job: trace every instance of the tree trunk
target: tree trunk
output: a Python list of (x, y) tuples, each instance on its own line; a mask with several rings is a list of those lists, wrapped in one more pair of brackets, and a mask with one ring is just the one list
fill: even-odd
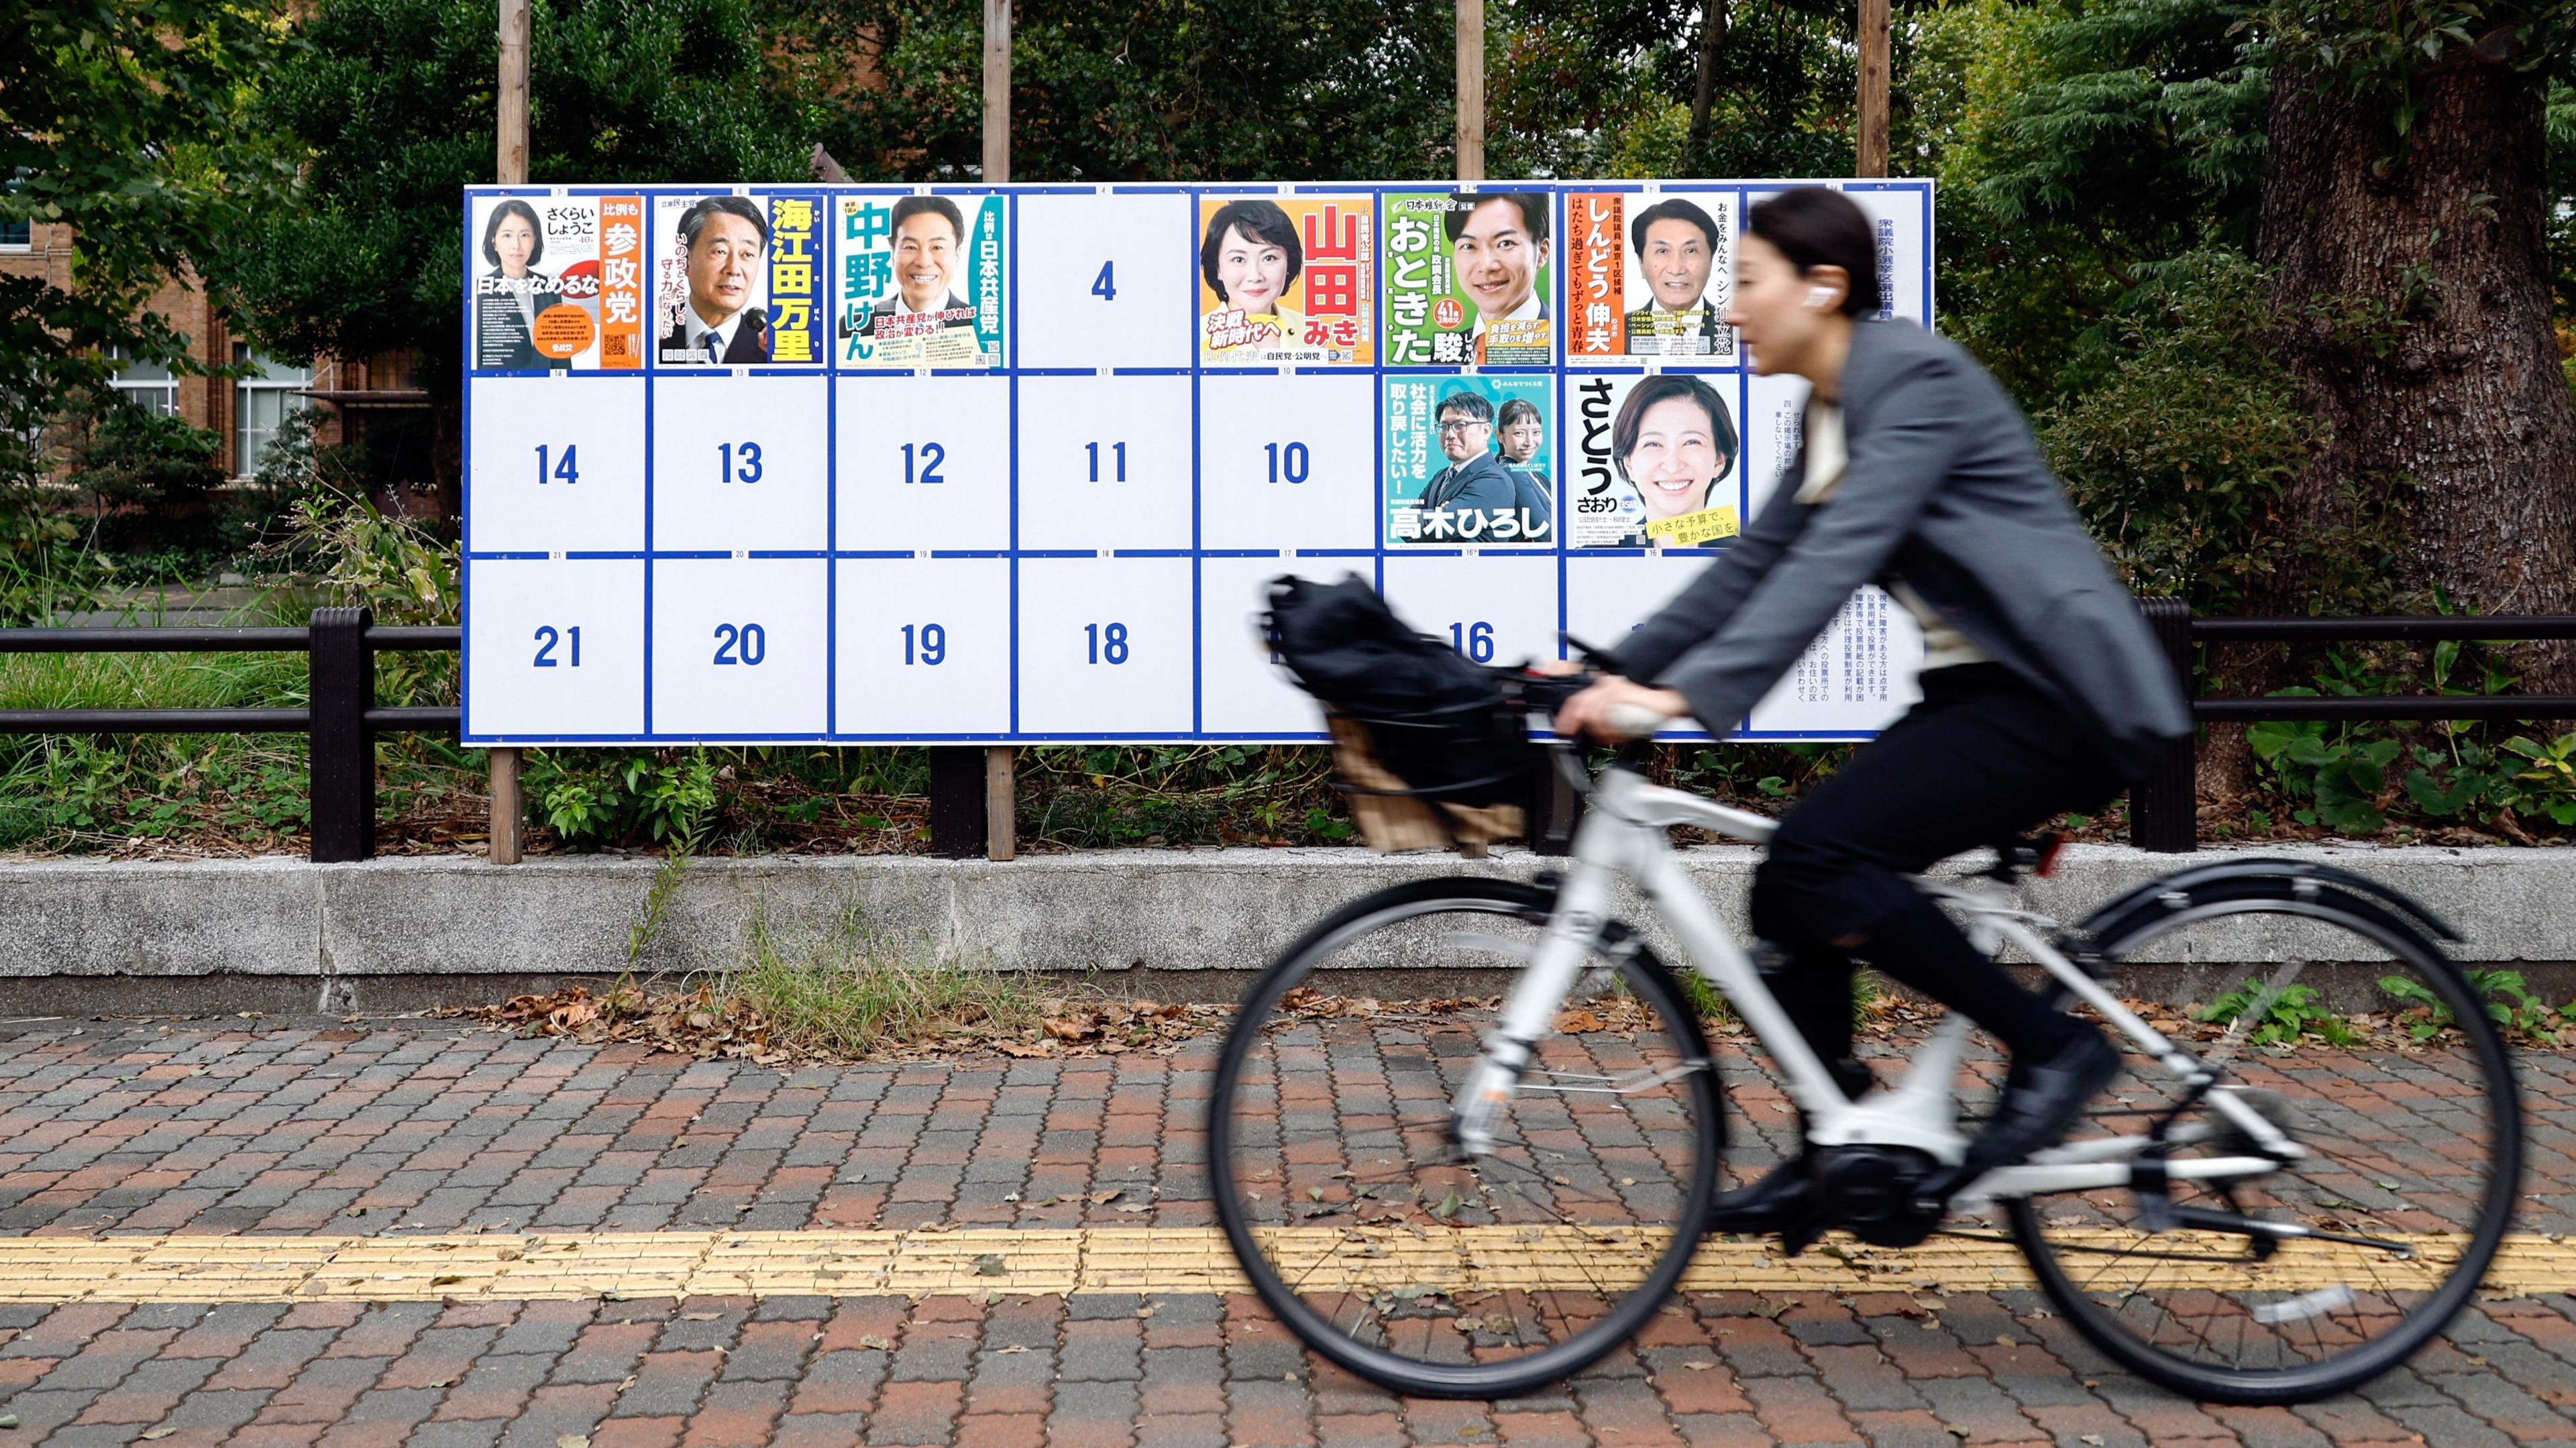
[[(2257, 252), (2276, 272), (2286, 362), (2304, 385), (2303, 404), (2330, 432), (2268, 525), (2309, 548), (2253, 600), (2266, 611), (2307, 612), (2338, 565), (2353, 565), (2356, 523), (2393, 506), (2399, 546), (2393, 582), (2421, 599), (2438, 586), (2458, 605), (2491, 614), (2576, 613), (2576, 415), (2554, 345), (2545, 246), (2543, 86), (2512, 68), (2508, 31), (2417, 72), (2418, 119), (2402, 143), (2393, 132), (2390, 102), (2360, 99), (2285, 54), (2274, 74)], [(2525, 689), (2576, 692), (2570, 650), (2553, 646), (2522, 660)]]
[(1697, 45), (1695, 86), (1684, 158), (1685, 169), (1693, 176), (1705, 176), (1716, 63), (1727, 33), (1730, 0), (1703, 0), (1703, 16)]

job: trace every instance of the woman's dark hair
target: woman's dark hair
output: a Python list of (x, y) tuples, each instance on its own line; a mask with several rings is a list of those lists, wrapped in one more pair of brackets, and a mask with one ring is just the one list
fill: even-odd
[(1843, 193), (1820, 187), (1796, 187), (1776, 194), (1750, 208), (1745, 230), (1771, 244), (1804, 275), (1825, 264), (1842, 268), (1850, 279), (1840, 310), (1847, 316), (1875, 315), (1881, 307), (1876, 245), (1868, 216)]
[(1712, 441), (1725, 460), (1717, 480), (1731, 473), (1740, 448), (1729, 414), (1717, 392), (1698, 375), (1666, 373), (1648, 377), (1627, 396), (1612, 428), (1612, 459), (1623, 479), (1629, 480), (1626, 461), (1636, 446), (1644, 414), (1657, 403), (1676, 398), (1687, 399), (1702, 408), (1709, 418)]
[(1237, 230), (1250, 240), (1279, 247), (1285, 252), (1288, 269), (1282, 292), (1297, 279), (1302, 270), (1302, 247), (1290, 217), (1279, 205), (1269, 200), (1249, 199), (1229, 202), (1214, 213), (1209, 221), (1200, 252), (1203, 279), (1220, 300), (1231, 300), (1219, 277), (1219, 258), (1227, 230)]
[(504, 219), (515, 215), (525, 221), (532, 232), (533, 243), (526, 263), (533, 268), (542, 256), (544, 230), (531, 206), (524, 200), (510, 198), (502, 201), (489, 216), (482, 246), (482, 253), (486, 260), (496, 267), (500, 265), (495, 244), (498, 228)]
[(1497, 415), (1496, 422), (1498, 429), (1508, 429), (1523, 417), (1543, 421), (1538, 408), (1526, 398), (1515, 397), (1504, 401)]

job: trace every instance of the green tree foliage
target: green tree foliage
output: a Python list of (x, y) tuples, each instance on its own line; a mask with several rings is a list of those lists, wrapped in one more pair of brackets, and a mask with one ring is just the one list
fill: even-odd
[[(494, 180), (497, 37), (491, 0), (320, 0), (300, 26), (294, 51), (265, 78), (258, 117), (300, 147), (305, 179), (299, 205), (264, 219), (256, 243), (243, 245), (213, 273), (241, 291), (250, 328), (272, 355), (365, 357), (396, 348), (416, 351), (420, 382), (451, 417), (459, 378), (460, 187)], [(810, 135), (768, 69), (752, 10), (744, 0), (533, 0), (530, 179), (546, 184), (805, 180)]]
[(2261, 169), (2269, 41), (2242, 0), (2119, 0), (2082, 8), (1972, 0), (1926, 16), (1917, 72), (1939, 124), (1923, 136), (1923, 151), (1943, 187), (1938, 215), (1944, 320), (2028, 406), (2044, 406), (2099, 384), (2120, 353), (2099, 343), (2120, 329), (2124, 304), (2161, 262), (2209, 246), (2241, 249), (2248, 245)]
[(107, 378), (106, 348), (188, 371), (187, 339), (143, 307), (163, 282), (207, 263), (274, 203), (289, 174), (281, 153), (243, 120), (252, 84), (277, 53), (279, 34), (263, 9), (207, 0), (13, 0), (0, 17), (0, 221), (77, 224), (67, 286), (44, 276), (0, 276), (0, 430), (24, 435), (42, 422), (60, 394)]
[[(1218, 6), (1192, 0), (1139, 6), (1132, 0), (1071, 0), (1021, 9), (1013, 34), (1012, 179), (1024, 181), (1266, 180), (1323, 177), (1417, 177), (1450, 174), (1454, 157), (1452, 8), (1441, 0), (1267, 0)], [(770, 0), (773, 33), (811, 86), (834, 97), (821, 140), (854, 177), (933, 182), (981, 175), (981, 5), (974, 0)]]
[(2213, 247), (2162, 263), (2078, 349), (2079, 370), (2100, 379), (2034, 419), (2041, 441), (2083, 515), (2136, 592), (2184, 598), (2201, 614), (2239, 613), (2250, 581), (2281, 565), (2294, 545), (2346, 580), (2356, 613), (2372, 579), (2384, 577), (2391, 530), (2383, 513), (2369, 513), (2338, 537), (2254, 542), (2254, 521), (2296, 472), (2314, 441), (2312, 427), (2295, 407), (2296, 383), (2274, 353), (2263, 278), (2239, 252)]

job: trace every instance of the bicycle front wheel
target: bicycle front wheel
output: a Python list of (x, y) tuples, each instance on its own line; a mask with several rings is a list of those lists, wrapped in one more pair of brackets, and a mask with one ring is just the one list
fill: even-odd
[(1535, 951), (1553, 904), (1552, 890), (1508, 881), (1461, 877), (1406, 884), (1355, 902), (1289, 948), (1251, 991), (1227, 1039), (1212, 1089), (1208, 1165), (1219, 1217), (1240, 1262), (1263, 1301), (1322, 1356), (1383, 1386), (1421, 1396), (1494, 1397), (1526, 1392), (1578, 1370), (1632, 1335), (1669, 1295), (1688, 1263), (1717, 1178), (1720, 1098), (1700, 1025), (1660, 963), (1640, 945), (1600, 957), (1564, 1006), (1499, 1122), (1493, 1151), (1468, 1159), (1454, 1145), (1450, 1111), (1496, 1018), (1491, 1002), (1367, 999), (1341, 984), (1358, 968), (1381, 980), (1455, 990), (1456, 971), (1514, 965)]
[[(2104, 944), (2122, 979), (2158, 972), (2202, 976), (2200, 1008), (2157, 1021), (2221, 1076), (2215, 1091), (2197, 1098), (2162, 1068), (2134, 1055), (2068, 1144), (2164, 1132), (2165, 1190), (2065, 1192), (2006, 1202), (2015, 1231), (2043, 1286), (2087, 1337), (2113, 1358), (2168, 1387), (2205, 1399), (2254, 1404), (2306, 1401), (2349, 1389), (2403, 1361), (2442, 1328), (2473, 1293), (2509, 1227), (2520, 1171), (2518, 1098), (2507, 1049), (2477, 989), (2421, 929), (2380, 905), (2268, 879), (2168, 896), (2161, 917)], [(2214, 1184), (2177, 1176), (2192, 1162), (2263, 1155), (2249, 1131), (2217, 1107), (2229, 1095), (2281, 1130), (2300, 1151), (2268, 1171)]]

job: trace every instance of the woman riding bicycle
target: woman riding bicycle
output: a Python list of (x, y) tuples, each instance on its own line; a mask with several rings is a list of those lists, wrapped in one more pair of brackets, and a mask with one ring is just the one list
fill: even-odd
[[(1958, 346), (1882, 311), (1872, 226), (1857, 205), (1837, 191), (1798, 187), (1753, 206), (1737, 249), (1738, 287), (1724, 320), (1741, 331), (1757, 373), (1801, 375), (1811, 384), (1802, 445), (1751, 526), (1694, 582), (1615, 650), (1613, 670), (1558, 712), (1559, 732), (1617, 740), (1612, 710), (1628, 704), (1725, 732), (1739, 722), (1863, 584), (1881, 584), (1923, 625), (1922, 701), (1789, 812), (1754, 878), (1753, 929), (1790, 958), (1774, 988), (1823, 1057), (1855, 1088), (1869, 1079), (1850, 1057), (1849, 975), (1858, 959), (1968, 1015), (2011, 1052), (2002, 1103), (1961, 1166), (1925, 1190), (1932, 1195), (2056, 1143), (2121, 1062), (2102, 1033), (2020, 988), (1906, 878), (1949, 856), (2007, 839), (2063, 812), (2098, 808), (2192, 723), (2170, 666), (2046, 466), (2026, 421), (2000, 386)], [(1720, 1229), (1778, 1231), (1807, 1214), (1813, 1186), (1801, 1161), (1719, 1199)]]

